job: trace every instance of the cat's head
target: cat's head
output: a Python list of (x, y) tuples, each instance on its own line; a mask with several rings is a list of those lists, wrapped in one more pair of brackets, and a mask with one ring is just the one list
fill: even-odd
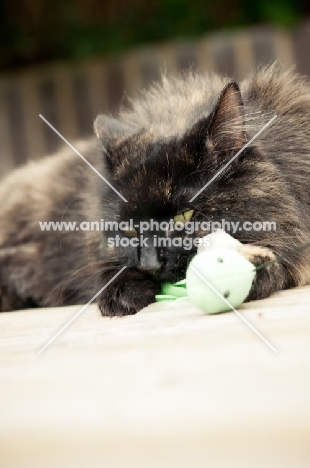
[[(115, 119), (105, 116), (98, 116), (95, 122), (95, 132), (103, 147), (110, 181), (128, 202), (117, 197), (117, 220), (126, 221), (133, 219), (135, 223), (155, 221), (160, 222), (174, 220), (180, 223), (225, 220), (229, 221), (247, 219), (247, 200), (258, 182), (255, 172), (259, 163), (263, 158), (258, 148), (251, 145), (232, 161), (231, 160), (241, 149), (248, 140), (244, 119), (244, 108), (241, 94), (238, 85), (232, 81), (222, 91), (214, 108), (203, 117), (198, 120), (180, 136), (157, 138), (152, 129), (144, 128), (137, 131)], [(184, 230), (164, 229), (152, 229), (143, 233), (148, 239), (148, 245), (120, 249), (120, 254), (126, 258), (129, 265), (155, 275), (159, 281), (171, 282), (184, 278), (189, 258), (197, 249), (197, 244), (184, 243), (184, 239), (201, 237), (207, 234), (198, 223), (194, 233), (189, 233)], [(125, 229), (119, 235), (130, 238), (140, 235), (139, 228)], [(162, 238), (181, 239), (182, 242), (163, 243), (154, 242), (155, 236)], [(178, 126), (178, 114), (170, 116)], [(213, 177), (213, 182), (205, 188), (201, 190)]]

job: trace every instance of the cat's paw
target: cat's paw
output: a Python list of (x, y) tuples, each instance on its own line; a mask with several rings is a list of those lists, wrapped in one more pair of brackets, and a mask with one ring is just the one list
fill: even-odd
[(146, 276), (133, 269), (128, 269), (112, 282), (102, 293), (99, 297), (98, 306), (103, 316), (118, 316), (131, 315), (135, 314), (140, 310), (155, 301), (155, 295), (159, 293), (160, 289), (160, 285), (149, 277)]
[(268, 248), (260, 246), (249, 244), (243, 244), (238, 248), (238, 252), (248, 259), (248, 260), (256, 266), (263, 264), (263, 263), (275, 260), (276, 258), (275, 254)]
[(267, 298), (276, 291), (283, 289), (285, 278), (285, 273), (280, 262), (276, 261), (276, 256), (269, 248), (249, 244), (245, 244), (238, 249), (239, 253), (248, 259), (256, 267), (262, 266), (262, 268), (257, 270), (255, 279), (254, 280), (249, 294), (245, 301), (248, 301)]

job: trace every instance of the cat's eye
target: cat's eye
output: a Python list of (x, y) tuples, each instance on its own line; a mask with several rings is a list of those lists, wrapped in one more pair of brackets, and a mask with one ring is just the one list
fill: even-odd
[(123, 229), (122, 228), (122, 232), (128, 237), (137, 237), (138, 234), (136, 229), (128, 229), (130, 228), (126, 229), (127, 228)]
[(174, 222), (180, 222), (184, 224), (191, 220), (192, 216), (193, 216), (194, 210), (188, 210), (183, 212), (182, 212), (178, 214), (173, 218)]

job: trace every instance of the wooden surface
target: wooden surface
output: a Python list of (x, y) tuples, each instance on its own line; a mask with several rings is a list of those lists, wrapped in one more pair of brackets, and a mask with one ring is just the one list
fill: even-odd
[(233, 312), (214, 316), (204, 316), (185, 301), (171, 307), (155, 304), (135, 316), (109, 319), (101, 317), (95, 306), (90, 306), (39, 356), (38, 351), (75, 313), (80, 307), (4, 313), (0, 315), (1, 338), (0, 349), (0, 468), (38, 468), (121, 467), (166, 468), (235, 467), (310, 468), (310, 286), (281, 293), (267, 300), (248, 304), (240, 308), (245, 316), (280, 352), (275, 355)]

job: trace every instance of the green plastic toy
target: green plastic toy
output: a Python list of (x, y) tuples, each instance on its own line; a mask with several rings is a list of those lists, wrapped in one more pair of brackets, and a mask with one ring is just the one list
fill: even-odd
[(202, 243), (198, 250), (197, 254), (190, 263), (186, 273), (186, 279), (173, 284), (163, 284), (160, 295), (156, 296), (156, 301), (173, 300), (188, 296), (190, 300), (207, 314), (214, 314), (230, 310), (232, 305), (235, 309), (245, 300), (251, 288), (256, 272), (254, 265), (236, 250), (243, 244), (234, 239), (223, 231), (218, 231), (202, 239)]
[(156, 301), (160, 301), (173, 300), (183, 297), (187, 296), (186, 284), (186, 280), (182, 280), (178, 282), (173, 284), (167, 283), (163, 283), (161, 287), (161, 294), (156, 296)]

